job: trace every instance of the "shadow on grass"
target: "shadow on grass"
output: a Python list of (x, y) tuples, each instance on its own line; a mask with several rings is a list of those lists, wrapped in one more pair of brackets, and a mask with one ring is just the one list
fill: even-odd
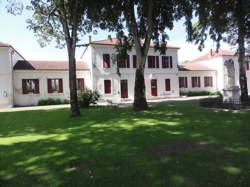
[(69, 109), (46, 110), (8, 113), (0, 113), (1, 124), (0, 129), (0, 169), (1, 183), (5, 186), (49, 186), (184, 186), (246, 186), (250, 184), (250, 128), (248, 120), (250, 112), (228, 112), (208, 110), (199, 108), (196, 103), (191, 104), (161, 105), (152, 107), (150, 111), (135, 113), (129, 108), (116, 109), (105, 107), (99, 107), (82, 110), (82, 116), (71, 120), (68, 116)]

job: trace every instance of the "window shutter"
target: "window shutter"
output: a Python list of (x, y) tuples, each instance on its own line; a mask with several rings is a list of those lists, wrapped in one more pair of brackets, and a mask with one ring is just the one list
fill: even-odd
[(167, 91), (171, 91), (170, 79), (165, 79), (165, 90)]
[(35, 92), (33, 93), (38, 94), (39, 94), (39, 79), (36, 79), (34, 80), (35, 84)]
[(63, 79), (59, 79), (59, 93), (63, 93)]
[(51, 79), (47, 79), (47, 81), (48, 93), (52, 93), (52, 86)]
[(200, 77), (197, 77), (198, 81), (198, 87), (200, 87), (201, 86), (200, 81)]
[(104, 80), (104, 85), (105, 89), (104, 87), (105, 91), (104, 89), (105, 93), (106, 94), (112, 93), (111, 92), (111, 80)]
[(152, 68), (152, 65), (151, 56), (148, 56), (148, 68)]
[(159, 68), (159, 56), (156, 56), (156, 68)]
[(186, 76), (185, 78), (185, 88), (189, 87), (188, 86), (188, 81)]
[(169, 67), (170, 60), (168, 55), (166, 58), (166, 68), (170, 68)]
[(103, 68), (110, 68), (110, 55), (108, 54), (103, 54)]
[(194, 89), (195, 85), (195, 77), (192, 77), (192, 86)]
[(162, 68), (167, 68), (166, 61), (166, 56), (162, 56)]
[(136, 68), (137, 64), (137, 56), (135, 55), (133, 55), (133, 68)]
[(210, 84), (212, 88), (213, 86), (213, 77), (210, 77), (210, 82), (211, 80)]
[(170, 58), (170, 68), (173, 68), (172, 57), (171, 55)]
[(126, 64), (126, 68), (130, 68), (130, 57), (131, 56), (127, 55)]
[(81, 89), (84, 89), (85, 85), (84, 82), (84, 78), (80, 78), (79, 81), (79, 85)]
[(179, 77), (179, 88), (182, 88), (182, 77)]
[(22, 88), (23, 94), (28, 94), (27, 87), (27, 83), (26, 79), (22, 79)]

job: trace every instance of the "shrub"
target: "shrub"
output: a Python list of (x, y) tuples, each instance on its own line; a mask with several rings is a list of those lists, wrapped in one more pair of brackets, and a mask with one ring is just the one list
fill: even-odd
[(57, 99), (49, 98), (47, 99), (43, 99), (38, 101), (38, 105), (40, 106), (49, 105), (56, 105), (65, 104), (69, 104), (64, 102), (66, 102), (66, 99), (62, 100), (58, 98)]
[(181, 92), (180, 95), (183, 96), (206, 96), (211, 95), (220, 96), (221, 95), (220, 92), (216, 91), (217, 92), (205, 91), (191, 91), (187, 92)]
[(70, 103), (69, 99), (65, 99), (61, 102), (64, 104), (69, 104)]
[(79, 89), (77, 93), (78, 97), (78, 102), (80, 107), (87, 107), (91, 105), (89, 104), (96, 104), (96, 103), (98, 100), (100, 96), (98, 92), (97, 91), (93, 91), (88, 89), (81, 89), (80, 91)]

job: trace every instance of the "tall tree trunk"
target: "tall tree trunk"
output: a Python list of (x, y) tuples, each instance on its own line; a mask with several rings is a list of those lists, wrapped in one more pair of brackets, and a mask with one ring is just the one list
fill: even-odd
[(239, 8), (241, 9), (238, 11), (242, 13), (239, 13), (238, 22), (238, 42), (239, 56), (238, 60), (239, 66), (239, 76), (241, 91), (241, 101), (246, 101), (248, 100), (248, 96), (247, 79), (245, 65), (245, 27), (244, 20), (245, 18), (241, 11), (245, 8), (242, 6), (244, 6), (242, 1), (239, 1)]
[(144, 72), (144, 68), (142, 67), (136, 69), (135, 81), (134, 94), (134, 100), (133, 107), (134, 111), (140, 111), (147, 110), (148, 108), (147, 99), (146, 101), (145, 85)]
[(70, 47), (68, 49), (69, 68), (69, 78), (70, 96), (71, 113), (71, 117), (79, 116), (80, 115), (80, 111), (78, 105), (77, 95), (76, 82), (76, 63), (74, 49)]

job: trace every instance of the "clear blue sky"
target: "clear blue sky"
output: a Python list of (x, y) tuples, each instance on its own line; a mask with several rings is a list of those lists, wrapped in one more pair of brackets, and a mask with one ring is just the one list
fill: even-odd
[[(31, 17), (31, 13), (26, 10), (24, 10), (22, 15), (14, 16), (6, 12), (4, 1), (0, 0), (0, 21), (1, 25), (0, 34), (0, 41), (11, 44), (14, 48), (18, 51), (28, 60), (67, 60), (67, 53), (66, 49), (57, 49), (53, 43), (48, 46), (44, 48), (41, 48), (37, 41), (37, 39), (32, 31), (28, 30), (27, 27), (26, 20)], [(180, 47), (178, 54), (179, 58), (179, 62), (186, 60), (190, 60), (195, 58), (207, 52), (211, 49), (215, 49), (215, 46), (212, 41), (208, 40), (206, 43), (206, 48), (202, 52), (198, 51), (198, 47), (192, 44), (186, 42), (186, 35), (185, 28), (183, 25), (183, 21), (179, 21), (181, 22), (175, 23), (175, 28), (171, 31), (167, 31), (170, 37), (168, 44)], [(109, 33), (101, 31), (94, 35), (92, 33), (92, 40), (99, 40), (106, 39), (108, 35), (115, 37), (115, 33)], [(84, 49), (83, 47), (77, 49), (76, 59), (79, 59)], [(222, 44), (221, 48), (226, 49), (231, 49), (227, 44)], [(83, 38), (84, 43), (87, 43), (88, 39), (88, 35)], [(23, 0), (26, 5), (29, 0)]]

